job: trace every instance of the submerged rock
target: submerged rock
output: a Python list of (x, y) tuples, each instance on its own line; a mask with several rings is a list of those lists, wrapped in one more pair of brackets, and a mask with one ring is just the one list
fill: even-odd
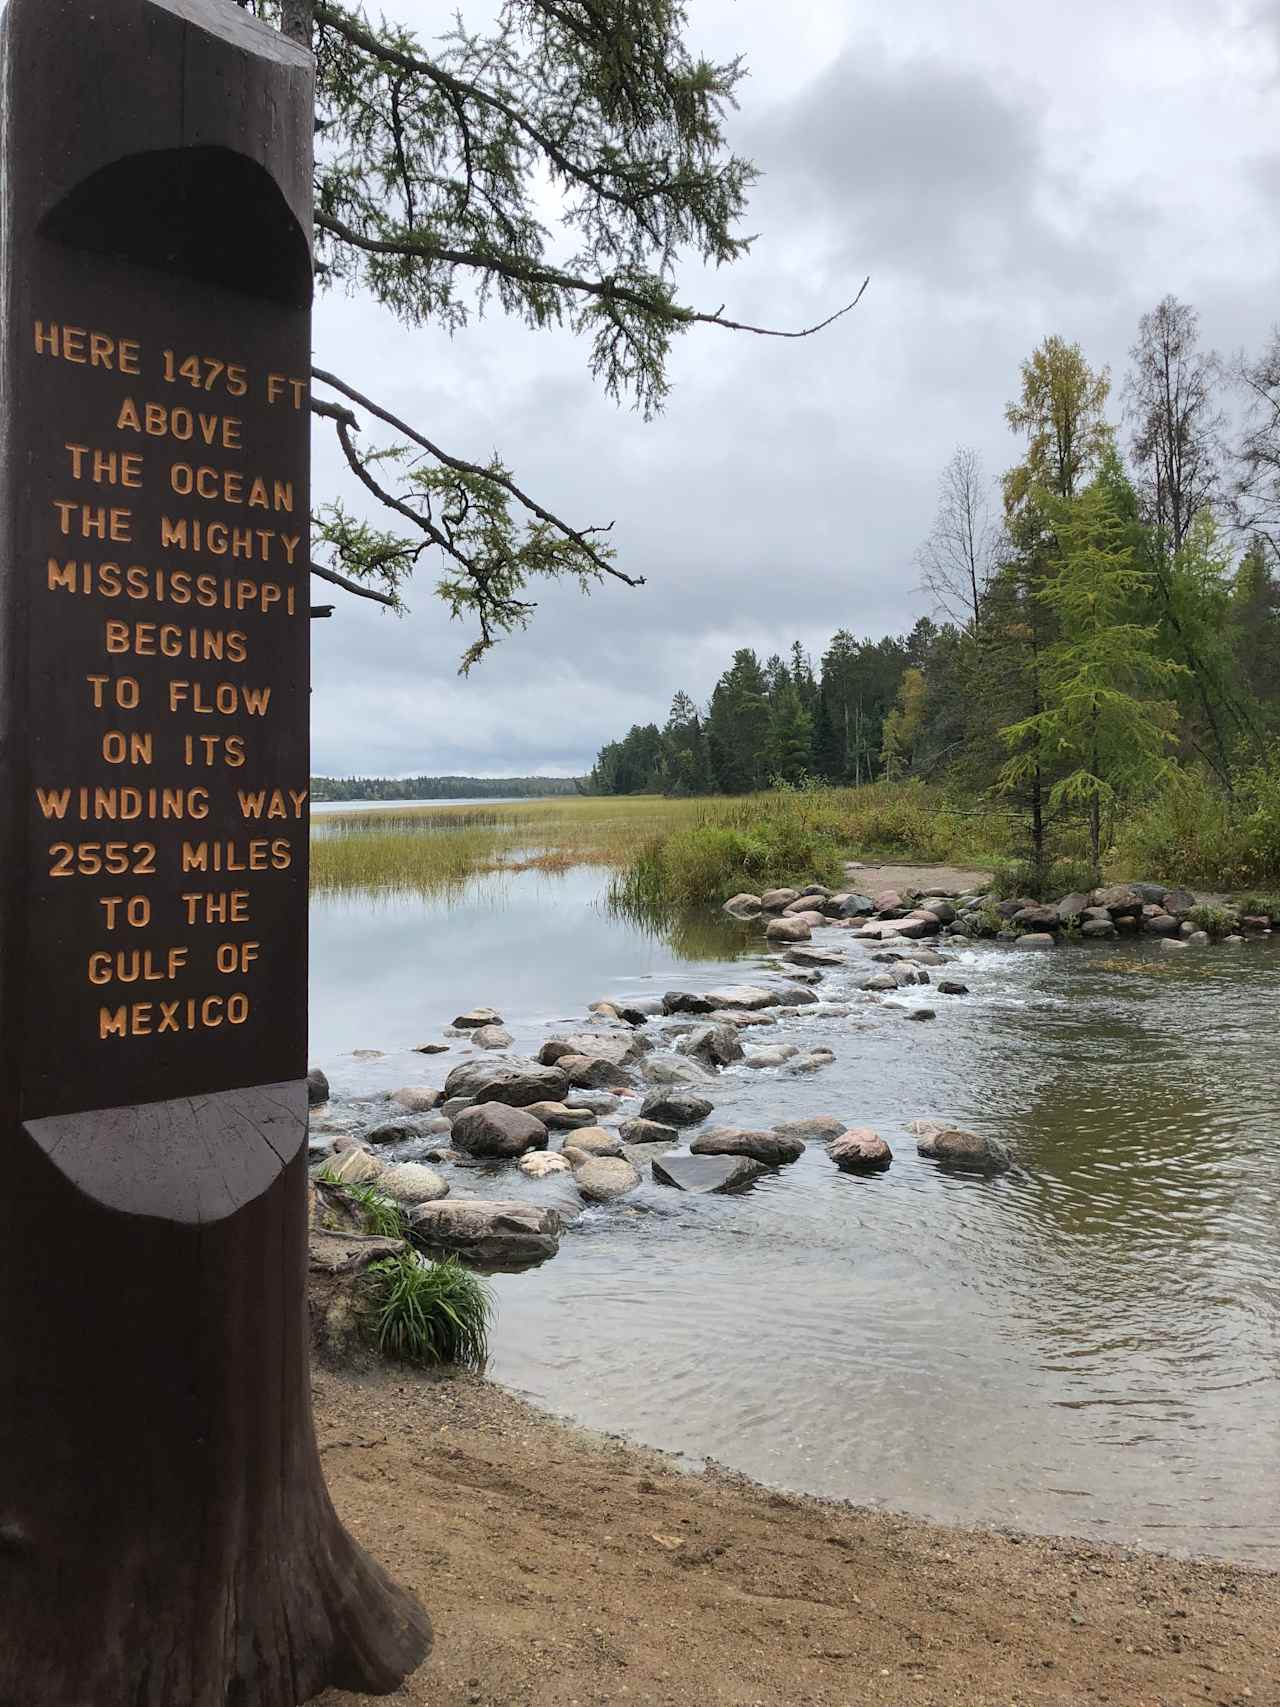
[(530, 1266), (556, 1254), (564, 1221), (555, 1209), (515, 1200), (493, 1201), (454, 1199), (417, 1206), (408, 1213), (415, 1240), (431, 1249), (457, 1255), (481, 1267), (514, 1268)]
[(675, 1155), (652, 1160), (651, 1168), (655, 1182), (694, 1194), (737, 1192), (748, 1187), (767, 1171), (762, 1164), (746, 1156), (712, 1156)]
[(435, 1118), (405, 1115), (370, 1127), (363, 1135), (363, 1141), (368, 1144), (382, 1146), (401, 1143), (434, 1135), (438, 1129)]
[(1055, 936), (1046, 932), (1031, 932), (1019, 935), (1016, 939), (1016, 944), (1019, 948), (1040, 950), (1053, 948), (1056, 944)]
[(790, 1074), (801, 1075), (817, 1071), (831, 1064), (836, 1058), (831, 1050), (823, 1048), (816, 1048), (793, 1056), (785, 1065), (785, 1071)]
[(775, 1131), (720, 1127), (699, 1135), (689, 1147), (694, 1155), (746, 1156), (769, 1167), (781, 1166), (796, 1161), (805, 1151), (805, 1143), (799, 1138), (787, 1137)]
[(698, 1015), (711, 1013), (713, 1005), (706, 996), (698, 993), (676, 991), (666, 993), (662, 1000), (663, 1011), (668, 1015), (682, 1013)]
[(964, 996), (970, 993), (967, 985), (960, 981), (949, 979), (942, 979), (936, 987), (940, 994), (952, 996)]
[(640, 1110), (641, 1119), (656, 1121), (667, 1126), (681, 1128), (698, 1124), (709, 1116), (714, 1106), (707, 1098), (674, 1088), (664, 1088), (653, 1091), (645, 1098)]
[(831, 1160), (844, 1171), (858, 1172), (883, 1170), (891, 1165), (893, 1157), (890, 1145), (873, 1130), (868, 1127), (848, 1130), (830, 1141), (826, 1147)]
[(461, 1112), (453, 1122), (452, 1139), (455, 1147), (473, 1156), (503, 1159), (517, 1157), (532, 1149), (547, 1149), (547, 1131), (543, 1123), (525, 1111), (502, 1103), (489, 1101), (471, 1106)]
[(798, 1139), (805, 1143), (825, 1142), (843, 1135), (847, 1129), (845, 1122), (831, 1116), (820, 1115), (807, 1118), (775, 1123), (774, 1131), (781, 1136)]
[(919, 1155), (962, 1170), (993, 1173), (1005, 1171), (1012, 1166), (1012, 1157), (1008, 1149), (999, 1141), (960, 1129), (929, 1121), (917, 1121), (910, 1128), (918, 1133), (917, 1148)]

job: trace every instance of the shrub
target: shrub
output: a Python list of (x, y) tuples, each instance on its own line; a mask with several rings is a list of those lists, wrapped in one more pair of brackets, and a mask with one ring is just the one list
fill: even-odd
[(365, 1282), (369, 1330), (380, 1351), (388, 1357), (420, 1365), (454, 1364), (477, 1369), (485, 1365), (494, 1310), (493, 1293), (488, 1284), (454, 1258), (433, 1264), (411, 1248), (370, 1266)]
[(992, 892), (1001, 900), (1024, 896), (1042, 901), (1061, 898), (1072, 893), (1087, 892), (1096, 886), (1097, 878), (1087, 859), (1059, 858), (1048, 864), (1042, 874), (1038, 874), (1034, 863), (1029, 860), (1000, 859), (993, 862)]
[(1212, 937), (1219, 938), (1230, 934), (1234, 929), (1238, 921), (1234, 910), (1213, 904), (1205, 903), (1192, 908), (1187, 917), (1197, 928), (1206, 932)]
[(1149, 804), (1129, 820), (1119, 850), (1129, 868), (1159, 873), (1172, 882), (1233, 889), (1280, 880), (1280, 744), (1273, 743), (1265, 757), (1241, 768), (1234, 777), (1234, 793), (1229, 797), (1205, 771), (1176, 771)]

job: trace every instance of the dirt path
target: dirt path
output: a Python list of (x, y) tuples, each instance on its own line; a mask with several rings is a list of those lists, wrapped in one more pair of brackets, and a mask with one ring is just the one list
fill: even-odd
[(873, 897), (890, 889), (923, 894), (947, 894), (984, 889), (991, 881), (992, 872), (944, 865), (879, 865), (851, 862), (844, 868), (850, 887)]
[[(432, 1707), (887, 1707), (1083, 1707), (1108, 1701), (1119, 1707), (1277, 1707), (1280, 1702), (1280, 1577), (1084, 1545), (951, 1529), (769, 1493), (732, 1477), (679, 1474), (663, 1457), (562, 1426), (476, 1378), (316, 1376), (317, 1419), (329, 1484), (345, 1521), (398, 1578), (416, 1588), (436, 1619), (437, 1653), (394, 1700)], [(354, 1707), (373, 1698), (327, 1692), (320, 1707)], [(950, 1449), (939, 1418), (939, 1452)]]

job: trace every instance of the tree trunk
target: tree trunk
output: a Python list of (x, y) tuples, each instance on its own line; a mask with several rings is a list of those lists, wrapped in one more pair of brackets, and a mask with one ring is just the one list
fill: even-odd
[[(429, 1618), (343, 1531), (326, 1493), (311, 1419), (305, 1284), (309, 410), (313, 69), (310, 55), (223, 0), (9, 0), (0, 28), (3, 81), (0, 391), (0, 1138), (0, 1707), (293, 1707), (329, 1686), (389, 1694), (430, 1650)], [(271, 530), (243, 534), (238, 564), (172, 529), (198, 421), (204, 527), (244, 524), (223, 482), (250, 469), (279, 493)], [(271, 788), (287, 823), (253, 828)], [(143, 585), (117, 599), (122, 563)]]
[(281, 34), (307, 48), (312, 46), (314, 28), (315, 0), (282, 0)]
[(325, 1490), (311, 1419), (306, 1308), (305, 1085), (293, 1085), (95, 1115), (55, 1117), (6, 1134), (6, 1189), (0, 1201), (0, 1341), (7, 1365), (0, 1421), (0, 1705), (10, 1707), (293, 1707), (329, 1686), (387, 1694), (422, 1660), (431, 1642), (427, 1615), (345, 1534)]

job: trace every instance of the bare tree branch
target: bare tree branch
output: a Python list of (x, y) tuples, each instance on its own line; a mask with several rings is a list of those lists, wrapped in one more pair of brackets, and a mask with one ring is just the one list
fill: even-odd
[[(584, 551), (598, 570), (634, 588), (646, 585), (645, 577), (631, 577), (611, 565), (594, 547), (590, 535), (611, 531), (613, 523), (581, 530), (574, 528), (536, 502), (507, 477), (478, 465), (450, 455), (409, 424), (356, 390), (334, 374), (314, 367), (311, 377), (341, 394), (412, 441), (446, 467), (456, 472), (491, 480), (540, 520), (555, 528)], [(312, 412), (359, 429), (355, 416), (338, 406), (313, 397), (311, 403)]]
[(498, 255), (447, 249), (416, 236), (392, 240), (366, 236), (333, 216), (316, 211), (315, 227), (366, 253), (472, 268), (525, 285), (542, 285), (634, 308), (647, 315), (664, 316), (676, 325), (706, 324), (765, 337), (788, 339), (808, 338), (826, 329), (857, 306), (871, 281), (868, 275), (852, 300), (818, 323), (795, 330), (769, 328), (725, 318), (721, 313), (702, 312), (671, 303), (664, 304), (633, 288), (609, 279), (590, 279)]
[[(356, 596), (382, 604), (391, 608), (397, 608), (397, 600), (393, 597), (363, 585), (326, 566), (311, 562), (309, 566), (310, 573), (340, 587)], [(331, 614), (333, 607), (326, 607), (325, 614)]]

